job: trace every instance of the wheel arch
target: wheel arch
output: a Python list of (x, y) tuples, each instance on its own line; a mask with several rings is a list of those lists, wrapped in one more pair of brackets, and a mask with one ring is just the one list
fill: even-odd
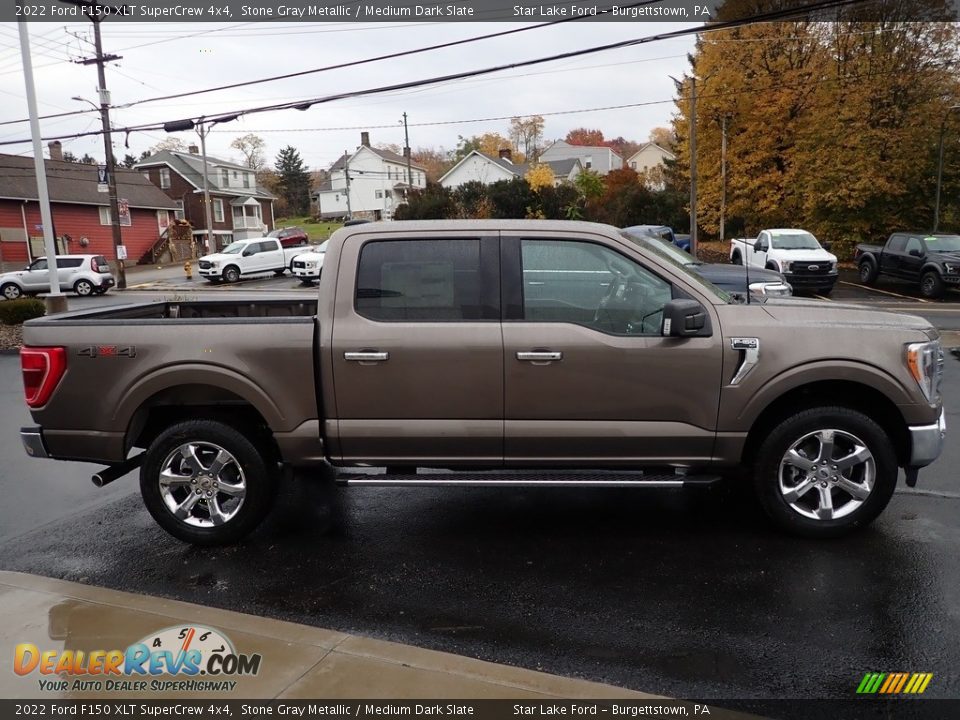
[(942, 279), (943, 271), (937, 263), (933, 262), (928, 262), (921, 268), (920, 273), (921, 277), (928, 272), (932, 271), (937, 273)]
[(840, 406), (861, 412), (877, 422), (891, 439), (899, 466), (905, 465), (910, 455), (910, 439), (908, 425), (899, 408), (886, 394), (872, 386), (856, 380), (843, 379), (813, 381), (792, 387), (768, 402), (751, 425), (742, 451), (742, 461), (746, 466), (752, 463), (763, 440), (772, 428), (786, 418), (800, 410), (818, 406)]

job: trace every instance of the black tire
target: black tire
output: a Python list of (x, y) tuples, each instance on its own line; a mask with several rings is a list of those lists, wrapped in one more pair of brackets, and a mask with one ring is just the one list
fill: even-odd
[(107, 293), (108, 289), (105, 285), (100, 287), (95, 287), (94, 290), (94, 294), (97, 295), (103, 295)]
[(15, 300), (20, 298), (24, 295), (22, 289), (14, 283), (6, 283), (0, 287), (0, 296), (1, 294), (5, 300)]
[[(214, 420), (191, 420), (175, 424), (159, 435), (148, 448), (140, 471), (140, 489), (145, 505), (152, 516), (162, 528), (177, 539), (197, 545), (210, 546), (234, 543), (254, 530), (269, 512), (277, 492), (277, 470), (275, 460), (261, 452), (247, 437), (232, 426)], [(164, 464), (172, 457), (181, 458), (175, 454), (178, 448), (188, 443), (217, 446), (231, 455), (233, 460), (226, 468), (234, 473), (241, 470), (246, 489), (242, 501), (231, 516), (223, 524), (202, 526), (195, 524), (204, 522), (203, 514), (208, 513), (207, 521), (213, 522), (210, 500), (206, 499), (195, 483), (182, 485), (175, 492), (187, 491), (181, 497), (193, 499), (194, 491), (202, 497), (195, 500), (190, 513), (198, 513), (200, 518), (179, 519), (167, 505), (159, 481)], [(230, 503), (231, 495), (210, 489), (218, 509), (221, 502)], [(177, 501), (177, 496), (170, 495), (171, 502)]]
[(735, 265), (742, 265), (743, 261), (740, 252), (734, 252), (731, 259), (731, 263)]
[(858, 269), (859, 278), (862, 284), (867, 285), (872, 285), (876, 282), (878, 275), (878, 269), (876, 264), (873, 260), (868, 258), (860, 262)]
[(278, 269), (273, 271), (276, 277), (280, 277), (283, 276), (286, 271), (286, 269)]
[(92, 295), (95, 287), (91, 281), (81, 278), (76, 281), (73, 288), (74, 292), (79, 296), (84, 297)]
[[(884, 510), (893, 495), (898, 477), (898, 466), (892, 440), (878, 424), (862, 413), (845, 407), (826, 406), (808, 409), (784, 419), (769, 433), (758, 451), (753, 469), (753, 480), (760, 503), (773, 522), (782, 529), (793, 534), (814, 538), (837, 537), (869, 524)], [(867, 496), (859, 500), (829, 478), (833, 465), (822, 466), (817, 462), (812, 462), (813, 468), (804, 478), (784, 486), (781, 473), (804, 472), (793, 467), (781, 468), (781, 462), (785, 461), (788, 450), (804, 438), (828, 429), (854, 437), (869, 451), (873, 464), (874, 480)], [(832, 509), (843, 511), (844, 507), (836, 508), (836, 501), (860, 501), (840, 517), (820, 518), (809, 517), (789, 503), (785, 493), (805, 484), (810, 486), (796, 501), (801, 506), (815, 502), (822, 509), (823, 490), (830, 494)], [(851, 447), (845, 437), (835, 435), (837, 444), (830, 457), (840, 457)], [(859, 471), (868, 472), (864, 463), (843, 472), (850, 472), (849, 479), (865, 481), (866, 475), (853, 475)], [(813, 473), (825, 472), (822, 483)], [(809, 512), (818, 514), (817, 509), (804, 507)]]
[(300, 283), (304, 286), (311, 287), (314, 285), (314, 280), (311, 278), (302, 278)]
[(944, 283), (942, 278), (938, 272), (934, 270), (928, 270), (921, 275), (920, 286), (920, 293), (924, 298), (933, 299), (937, 299), (943, 296), (944, 292)]
[(239, 269), (235, 266), (231, 265), (225, 268), (222, 272), (222, 277), (225, 282), (230, 283), (236, 283), (240, 277)]

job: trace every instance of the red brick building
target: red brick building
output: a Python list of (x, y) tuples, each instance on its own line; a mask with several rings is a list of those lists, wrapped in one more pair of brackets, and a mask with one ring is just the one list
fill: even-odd
[[(274, 228), (273, 196), (256, 182), (255, 171), (243, 165), (207, 156), (208, 190), (211, 200), (214, 238), (219, 249), (233, 241), (263, 236)], [(207, 229), (203, 190), (203, 160), (195, 146), (190, 146), (190, 152), (164, 151), (148, 157), (134, 166), (178, 205), (177, 217), (189, 221), (196, 239), (206, 241)]]
[[(108, 194), (98, 191), (98, 166), (52, 159), (45, 161), (48, 190), (50, 195), (54, 234), (57, 238), (58, 253), (102, 254), (112, 261), (115, 257)], [(42, 224), (33, 158), (0, 154), (0, 262), (25, 264), (35, 257), (45, 255)], [(137, 262), (157, 244), (174, 216), (177, 205), (136, 171), (118, 169), (116, 176), (118, 196), (121, 200), (121, 233), (130, 264)], [(51, 154), (57, 159), (60, 151), (60, 143), (51, 143)]]

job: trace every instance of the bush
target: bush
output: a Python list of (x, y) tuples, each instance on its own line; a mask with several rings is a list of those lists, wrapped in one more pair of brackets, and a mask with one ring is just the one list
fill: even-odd
[(45, 305), (43, 301), (35, 298), (24, 298), (16, 300), (7, 301), (0, 303), (0, 322), (6, 325), (18, 325), (28, 320), (44, 316), (45, 314)]

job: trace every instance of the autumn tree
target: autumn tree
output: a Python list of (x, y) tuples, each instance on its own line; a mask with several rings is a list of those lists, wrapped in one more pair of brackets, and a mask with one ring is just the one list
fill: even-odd
[(266, 163), (265, 154), (266, 143), (262, 137), (252, 133), (247, 134), (236, 138), (229, 144), (231, 148), (239, 151), (244, 156), (244, 164), (248, 167), (258, 172), (263, 169)]
[(527, 118), (519, 117), (513, 117), (510, 121), (510, 138), (517, 149), (521, 151), (526, 158), (536, 159), (542, 150), (542, 141), (545, 123), (543, 116), (535, 115)]
[(411, 158), (414, 163), (425, 169), (427, 182), (436, 182), (454, 165), (449, 153), (442, 148), (437, 149), (430, 147), (418, 147), (412, 151)]
[(523, 162), (523, 158), (517, 151), (517, 144), (513, 140), (495, 132), (488, 132), (483, 134), (466, 138), (459, 135), (457, 147), (454, 152), (454, 160), (459, 161), (474, 151), (478, 151), (491, 157), (497, 158), (501, 149), (509, 149), (513, 155), (513, 162)]
[(598, 129), (590, 129), (581, 127), (569, 131), (563, 140), (571, 145), (588, 146), (605, 146), (604, 133)]
[(524, 178), (533, 190), (539, 190), (544, 187), (553, 186), (555, 181), (555, 176), (553, 170), (548, 164), (542, 163), (537, 163), (531, 165), (524, 177)]
[(667, 150), (671, 150), (676, 142), (676, 136), (673, 128), (667, 127), (655, 127), (650, 132), (648, 136), (649, 142), (652, 142)]

